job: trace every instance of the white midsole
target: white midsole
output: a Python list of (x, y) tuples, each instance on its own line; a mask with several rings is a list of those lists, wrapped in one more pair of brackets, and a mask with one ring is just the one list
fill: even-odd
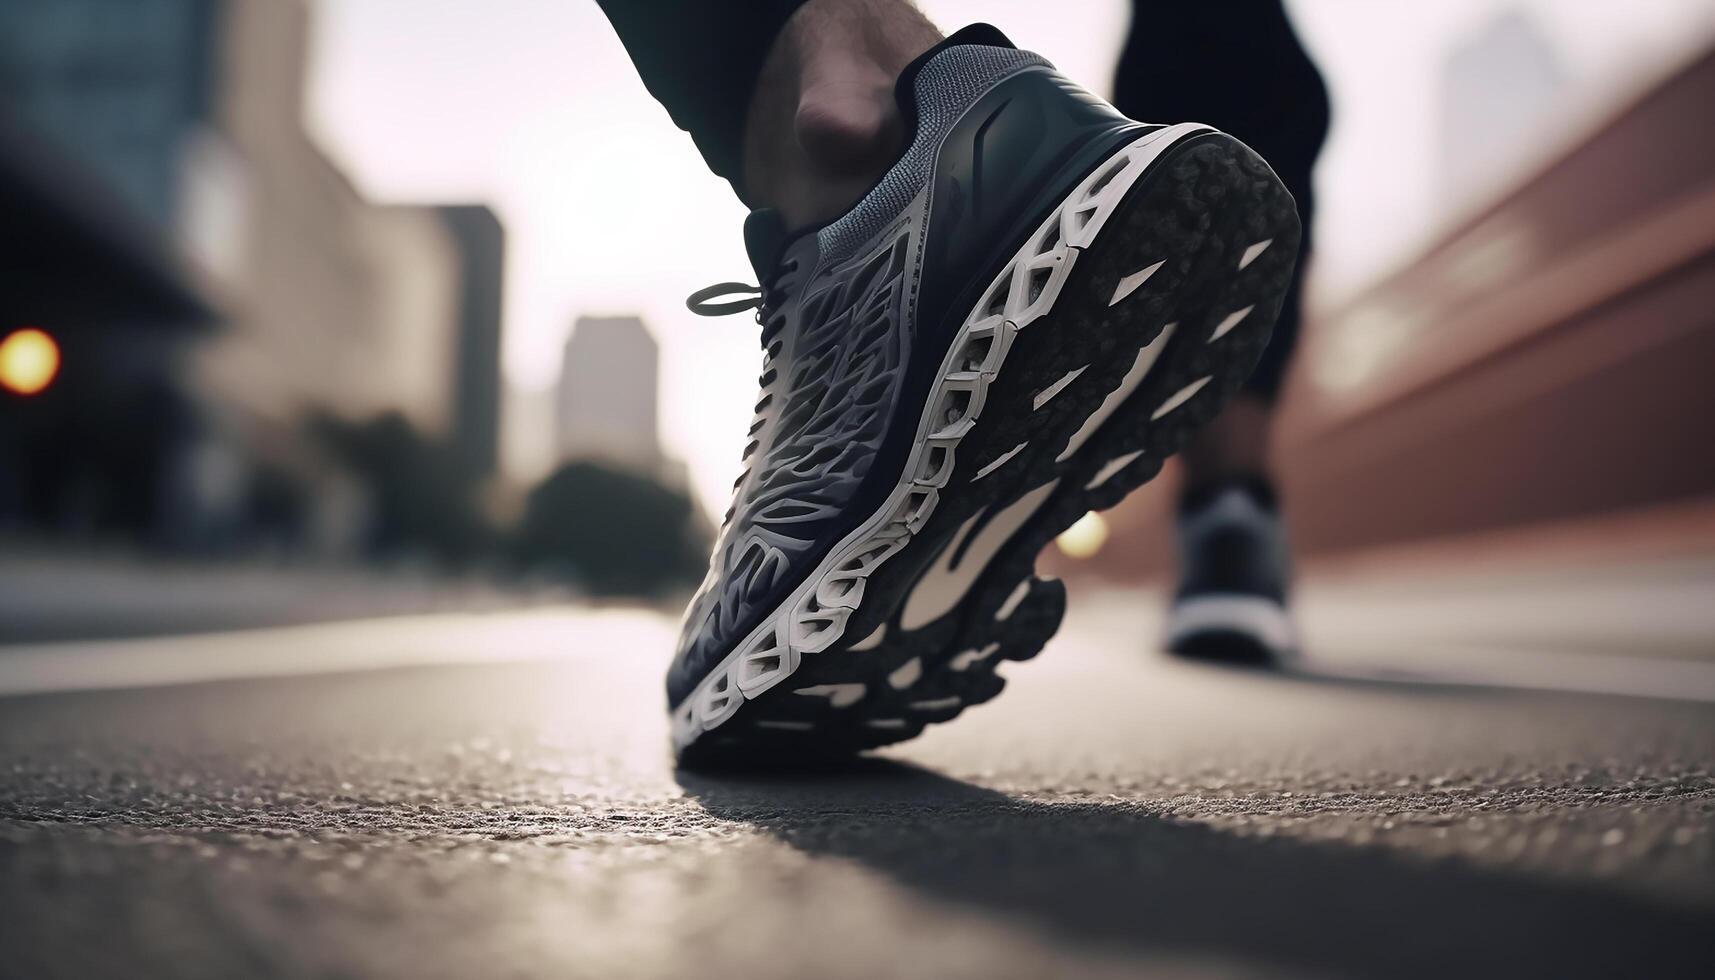
[(1298, 646), (1297, 632), (1290, 614), (1281, 603), (1265, 597), (1240, 594), (1211, 594), (1178, 600), (1172, 605), (1167, 618), (1166, 641), (1169, 646), (1198, 633), (1213, 632), (1232, 632), (1247, 635), (1279, 655), (1295, 651)]
[[(834, 547), (811, 575), (752, 630), (671, 712), (672, 740), (679, 750), (734, 715), (743, 701), (755, 698), (793, 674), (804, 653), (820, 652), (839, 640), (847, 620), (861, 602), (864, 583), (886, 559), (901, 551), (926, 521), (952, 469), (950, 458), (934, 468), (937, 475), (920, 472), (931, 449), (951, 454), (979, 417), (986, 388), (998, 374), (1012, 336), (1051, 310), (1079, 254), (1090, 245), (1127, 191), (1165, 151), (1185, 138), (1213, 130), (1201, 124), (1187, 123), (1150, 131), (1114, 153), (1088, 175), (1037, 228), (986, 289), (948, 349), (938, 373), (936, 387), (925, 400), (912, 448), (897, 486), (878, 510)], [(943, 428), (935, 410), (954, 389), (970, 393), (969, 409), (954, 431)], [(972, 339), (993, 338), (991, 360), (974, 373), (954, 371)], [(1051, 267), (1050, 280), (1033, 299), (1027, 294), (1030, 272)], [(1005, 288), (1006, 306), (999, 314), (984, 315)], [(767, 668), (746, 678), (740, 670), (747, 660)], [(1057, 244), (1045, 251), (1040, 246), (1057, 229)], [(861, 564), (857, 570), (841, 569), (855, 560)], [(1123, 159), (1123, 169), (1114, 174), (1114, 161)], [(821, 623), (806, 634), (805, 625)]]

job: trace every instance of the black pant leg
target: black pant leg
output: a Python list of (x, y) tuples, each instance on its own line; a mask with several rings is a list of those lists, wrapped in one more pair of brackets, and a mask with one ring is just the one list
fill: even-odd
[(771, 45), (787, 19), (806, 0), (598, 0), (650, 92), (666, 108), (676, 125), (690, 133), (710, 169), (741, 192), (744, 125), (752, 90)]
[(1315, 203), (1311, 177), (1329, 125), (1329, 101), (1324, 81), (1294, 32), (1280, 0), (1134, 0), (1132, 25), (1115, 78), (1115, 106), (1135, 119), (1158, 122), (1198, 121), (1214, 126), (1245, 142), (1270, 163), (1296, 201), (1304, 227), (1299, 266), (1268, 347), (1246, 390), (1271, 401), (1277, 396), (1295, 343), (1301, 318), (1301, 286), (1310, 245)]

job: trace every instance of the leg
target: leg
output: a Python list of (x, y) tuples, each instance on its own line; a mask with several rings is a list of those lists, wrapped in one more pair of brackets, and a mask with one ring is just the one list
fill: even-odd
[(1187, 489), (1266, 473), (1269, 422), (1296, 341), (1301, 315), (1301, 288), (1310, 246), (1314, 208), (1311, 172), (1327, 132), (1329, 108), (1324, 82), (1293, 32), (1280, 0), (1241, 0), (1221, 5), (1142, 0), (1135, 4), (1132, 27), (1116, 77), (1116, 106), (1139, 119), (1195, 119), (1215, 126), (1246, 142), (1269, 162), (1296, 201), (1303, 225), (1301, 253), (1294, 279), (1268, 348), (1243, 393), (1222, 415), (1192, 439), (1182, 454)]
[(1223, 5), (1139, 1), (1116, 81), (1116, 102), (1122, 110), (1141, 118), (1193, 118), (1221, 127), (1264, 155), (1294, 198), (1304, 226), (1298, 262), (1269, 345), (1240, 395), (1182, 449), (1184, 480), (1178, 515), (1180, 579), (1168, 620), (1167, 647), (1179, 654), (1248, 662), (1276, 662), (1296, 651), (1297, 639), (1287, 607), (1289, 556), (1275, 495), (1268, 479), (1268, 446), (1273, 407), (1296, 339), (1301, 316), (1300, 297), (1314, 209), (1311, 172), (1329, 123), (1327, 94), (1319, 74), (1296, 39), (1280, 0), (1237, 0)]
[(602, 3), (646, 83), (680, 127), (690, 132), (713, 172), (726, 178), (749, 207), (776, 209), (789, 229), (827, 220), (851, 205), (898, 156), (905, 131), (893, 85), (907, 64), (941, 40), (941, 34), (906, 0), (748, 0), (739, 4), (606, 0)]
[(777, 209), (789, 229), (828, 221), (849, 207), (890, 166), (902, 148), (905, 127), (893, 86), (906, 66), (943, 37), (907, 0), (812, 0), (789, 19), (765, 61), (749, 109), (744, 136), (744, 199), (753, 206)]

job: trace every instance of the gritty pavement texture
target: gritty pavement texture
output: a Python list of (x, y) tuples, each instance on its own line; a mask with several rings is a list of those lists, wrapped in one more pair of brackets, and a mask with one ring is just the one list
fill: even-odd
[[(533, 662), (454, 664), (0, 699), (0, 974), (9, 977), (566, 977), (1707, 976), (1715, 940), (1715, 708), (1709, 704), (1292, 679), (1167, 662), (1094, 618), (1074, 623), (1036, 662), (1008, 665), (1009, 691), (945, 728), (841, 773), (676, 774), (666, 753), (659, 678), (672, 624), (641, 615), (582, 635), (575, 621), (539, 638), (565, 655)], [(421, 620), (351, 625), (367, 646), (416, 643)]]

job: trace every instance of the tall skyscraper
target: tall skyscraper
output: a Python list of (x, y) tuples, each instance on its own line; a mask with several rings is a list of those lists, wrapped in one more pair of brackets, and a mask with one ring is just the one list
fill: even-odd
[(658, 346), (641, 319), (633, 316), (611, 317), (579, 317), (566, 344), (557, 402), (557, 447), (561, 459), (595, 459), (659, 475), (664, 464), (658, 436)]
[(498, 457), (501, 387), (501, 340), (505, 255), (504, 228), (492, 210), (483, 205), (451, 205), (440, 210), (455, 242), (462, 283), (455, 345), (452, 434), (460, 455), (473, 472), (485, 475), (494, 473)]

